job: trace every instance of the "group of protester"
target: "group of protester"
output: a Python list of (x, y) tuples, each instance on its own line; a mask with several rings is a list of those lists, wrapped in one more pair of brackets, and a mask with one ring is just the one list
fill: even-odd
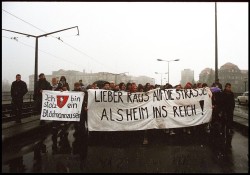
[[(208, 133), (212, 127), (217, 123), (221, 123), (221, 126), (226, 126), (228, 134), (233, 134), (232, 126), (233, 118), (233, 113), (235, 105), (234, 93), (232, 92), (230, 83), (226, 83), (223, 90), (221, 85), (219, 82), (219, 78), (211, 85), (210, 89), (212, 93), (212, 105), (213, 109), (211, 122), (207, 126)], [(104, 82), (101, 88), (107, 90), (120, 91), (124, 91), (132, 93), (139, 92), (146, 92), (153, 89), (157, 88), (166, 89), (177, 89), (175, 90), (187, 89), (204, 88), (209, 86), (205, 83), (201, 83), (193, 84), (189, 82), (183, 87), (179, 84), (174, 86), (168, 83), (163, 86), (157, 85), (152, 85), (149, 83), (144, 84), (146, 85), (138, 84), (138, 85), (134, 82), (125, 83), (123, 82), (116, 84), (112, 81), (110, 82)], [(35, 85), (33, 100), (34, 100), (34, 107), (36, 114), (40, 114), (42, 109), (42, 94), (43, 90), (66, 91), (70, 91), (70, 88), (65, 76), (61, 76), (58, 83), (56, 78), (52, 78), (51, 83), (45, 79), (45, 75), (41, 73), (38, 80)], [(21, 80), (21, 75), (17, 73), (16, 77), (16, 81), (12, 82), (11, 91), (12, 102), (16, 116), (16, 122), (19, 123), (21, 122), (22, 108), (23, 100), (23, 96), (28, 92), (26, 83)], [(94, 83), (85, 87), (80, 79), (80, 82), (75, 82), (73, 91), (84, 91), (85, 93), (82, 109), (80, 120), (80, 122), (75, 122), (75, 126), (76, 130), (86, 131), (87, 115), (87, 106), (88, 96), (87, 89), (97, 89), (99, 88), (96, 83)], [(170, 129), (165, 129), (164, 132), (172, 135), (176, 134), (175, 132), (176, 128), (172, 128)], [(191, 134), (193, 127), (189, 127), (187, 128), (182, 128), (184, 133)], [(143, 144), (148, 144), (147, 132), (145, 129)], [(231, 147), (231, 141), (227, 146)], [(44, 123), (41, 119), (40, 125)]]

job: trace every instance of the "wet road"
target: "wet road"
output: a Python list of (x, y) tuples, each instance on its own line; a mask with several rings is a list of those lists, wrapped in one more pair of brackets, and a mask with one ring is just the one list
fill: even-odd
[(21, 143), (12, 143), (8, 145), (3, 145), (2, 152), (2, 172), (40, 172), (44, 173), (51, 172), (71, 172), (94, 173), (103, 172), (116, 173), (120, 172), (125, 173), (197, 173), (246, 173), (249, 171), (248, 160), (248, 136), (244, 135), (239, 131), (235, 129), (232, 140), (232, 149), (224, 149), (219, 142), (217, 137), (214, 141), (209, 133), (203, 132), (202, 127), (196, 127), (190, 135), (183, 133), (181, 128), (176, 130), (176, 135), (171, 136), (163, 132), (163, 130), (150, 130), (148, 134), (149, 138), (149, 145), (142, 145), (144, 132), (142, 131), (118, 132), (90, 132), (88, 137), (75, 133), (74, 125), (65, 125), (62, 130), (58, 130), (59, 136), (55, 138), (55, 130), (41, 132), (35, 138), (23, 138)]

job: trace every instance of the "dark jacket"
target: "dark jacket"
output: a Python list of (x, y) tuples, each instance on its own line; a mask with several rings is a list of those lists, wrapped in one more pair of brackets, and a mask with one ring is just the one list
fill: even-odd
[(229, 92), (224, 90), (222, 93), (223, 102), (222, 109), (223, 107), (223, 111), (233, 111), (235, 107), (235, 103), (234, 94), (233, 92)]
[(36, 83), (35, 89), (34, 92), (33, 100), (37, 100), (35, 99), (40, 98), (41, 100), (42, 96), (42, 92), (41, 94), (40, 90), (52, 90), (52, 87), (50, 83), (45, 79), (39, 79)]
[(69, 91), (70, 90), (69, 85), (66, 80), (66, 77), (65, 76), (61, 76), (60, 81), (59, 79), (58, 87), (54, 90), (56, 91), (60, 91), (64, 88), (62, 87), (67, 87), (65, 88)]
[(218, 109), (222, 109), (223, 105), (223, 93), (221, 92), (214, 92), (212, 96), (212, 104), (214, 107), (214, 108)]
[(20, 80), (21, 81), (13, 81), (11, 87), (11, 95), (12, 99), (23, 99), (23, 97), (28, 91), (26, 83), (24, 81)]
[(67, 87), (65, 88), (69, 91), (70, 90), (69, 85), (66, 81), (64, 84), (63, 84), (59, 82), (57, 88), (56, 87), (55, 91), (59, 91), (62, 90), (63, 87)]

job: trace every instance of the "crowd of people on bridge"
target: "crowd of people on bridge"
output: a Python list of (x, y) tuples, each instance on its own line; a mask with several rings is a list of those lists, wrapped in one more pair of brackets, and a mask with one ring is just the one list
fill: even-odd
[[(194, 84), (187, 82), (183, 88), (181, 84), (173, 85), (167, 82), (164, 86), (158, 85), (153, 85), (149, 83), (144, 84), (138, 84), (135, 82), (130, 82), (126, 83), (122, 82), (115, 84), (114, 81), (105, 81), (102, 85), (95, 83), (84, 86), (82, 79), (74, 83), (74, 87), (73, 91), (81, 91), (85, 92), (85, 93), (80, 121), (76, 125), (75, 123), (76, 130), (86, 131), (87, 117), (87, 104), (88, 96), (87, 89), (102, 89), (116, 91), (125, 91), (130, 93), (141, 92), (146, 92), (150, 90), (158, 88), (165, 89), (174, 89), (178, 90), (185, 89), (189, 89), (204, 88), (209, 87), (212, 93), (212, 106), (213, 108), (212, 119), (210, 123), (206, 125), (205, 129), (209, 134), (215, 125), (219, 123), (222, 128), (226, 126), (228, 135), (233, 133), (232, 127), (233, 117), (233, 113), (235, 105), (234, 93), (232, 92), (230, 83), (226, 83), (223, 90), (221, 83), (220, 83), (218, 78), (210, 87), (205, 83), (198, 83)], [(52, 78), (51, 83), (47, 80), (46, 81), (45, 74), (41, 73), (38, 80), (35, 85), (33, 100), (34, 100), (35, 108), (34, 108), (37, 114), (41, 114), (42, 104), (42, 94), (43, 90), (66, 91), (70, 91), (70, 88), (65, 76), (61, 76), (59, 82), (57, 82), (56, 78)], [(16, 77), (16, 81), (12, 82), (11, 91), (12, 101), (14, 108), (13, 108), (16, 113), (17, 121), (19, 123), (21, 122), (21, 118), (22, 112), (21, 108), (23, 101), (23, 96), (28, 92), (26, 83), (21, 80), (21, 75), (17, 73)], [(170, 135), (175, 135), (177, 128), (172, 128), (168, 129), (164, 129), (164, 132)], [(191, 126), (193, 127), (181, 128), (183, 132), (188, 134), (192, 134), (192, 131), (195, 126)], [(148, 144), (147, 130), (145, 130), (144, 135), (143, 144)], [(231, 147), (231, 142), (232, 141), (228, 142), (228, 146)], [(40, 124), (44, 124), (44, 120), (43, 122), (42, 119)]]

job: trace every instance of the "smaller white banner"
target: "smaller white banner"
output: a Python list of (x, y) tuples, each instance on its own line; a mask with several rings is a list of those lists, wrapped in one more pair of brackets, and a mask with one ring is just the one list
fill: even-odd
[(55, 91), (43, 90), (42, 97), (42, 103), (41, 120), (47, 120), (68, 121), (80, 121), (80, 118), (83, 100), (84, 96), (84, 92), (64, 91), (63, 92), (59, 91)]

